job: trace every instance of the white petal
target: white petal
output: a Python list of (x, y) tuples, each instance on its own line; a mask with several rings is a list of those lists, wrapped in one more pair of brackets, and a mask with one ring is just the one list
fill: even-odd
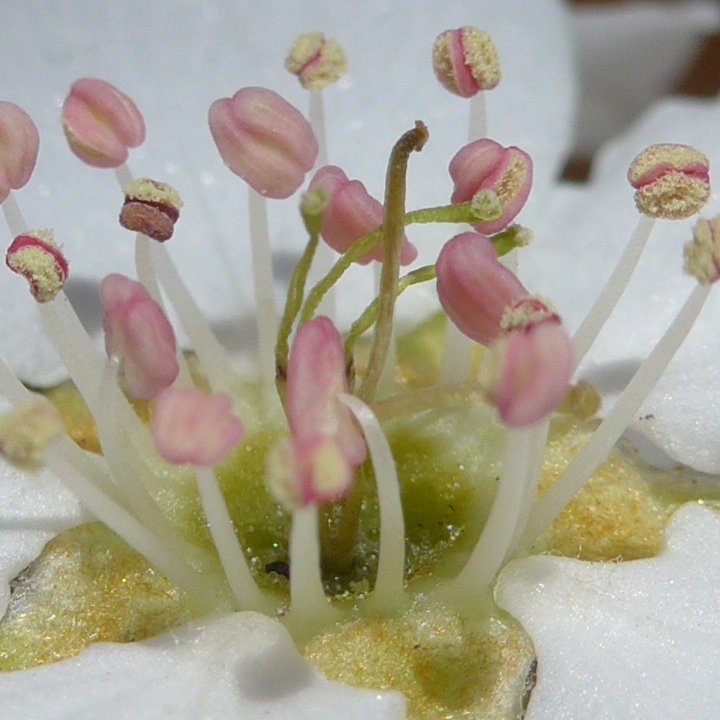
[(4, 615), (10, 597), (9, 582), (24, 568), (36, 558), (46, 543), (57, 533), (82, 521), (83, 515), (76, 500), (49, 471), (45, 470), (35, 475), (24, 474), (0, 460), (0, 618)]
[(502, 573), (496, 591), (497, 602), (520, 621), (531, 636), (536, 649), (538, 661), (537, 684), (532, 694), (525, 720), (593, 718), (599, 720), (638, 720), (648, 718), (708, 720), (716, 718), (720, 673), (720, 517), (697, 505), (687, 505), (677, 512), (668, 528), (667, 546), (657, 558), (621, 563), (588, 563), (563, 558), (535, 557), (511, 563)]
[[(528, 248), (522, 264), (523, 276), (534, 291), (550, 293), (571, 327), (578, 326), (618, 258), (639, 217), (625, 176), (629, 163), (640, 150), (654, 142), (678, 142), (690, 144), (704, 151), (710, 159), (711, 171), (720, 165), (720, 138), (715, 130), (720, 113), (720, 100), (689, 102), (675, 99), (656, 106), (636, 127), (601, 152), (593, 179), (587, 188), (561, 187), (548, 206), (548, 215), (542, 219), (535, 245)], [(694, 220), (658, 222), (629, 288), (581, 368), (580, 375), (595, 383), (603, 393), (605, 410), (666, 329), (695, 282), (682, 274), (682, 245), (690, 239)], [(720, 305), (720, 294), (716, 290), (666, 373), (639, 412), (633, 427), (656, 443), (675, 460), (707, 472), (720, 472), (720, 374), (715, 370), (720, 347), (720, 336), (716, 329)], [(716, 191), (702, 214), (708, 217), (720, 212), (720, 202)]]
[(225, 720), (229, 718), (248, 720), (311, 720), (340, 717), (349, 720), (402, 720), (405, 716), (405, 700), (399, 693), (355, 689), (326, 680), (298, 655), (290, 637), (279, 622), (254, 613), (238, 613), (218, 619), (202, 621), (147, 641), (127, 644), (98, 644), (84, 651), (76, 658), (21, 673), (0, 674), (0, 705), (5, 716), (20, 720), (76, 718), (90, 720), (97, 718), (147, 720)]
[[(412, 0), (373, 4), (309, 1), (288, 6), (283, 0), (197, 0), (169, 4), (132, 0), (102, 3), (62, 0), (45, 4), (54, 22), (39, 23), (37, 13), (20, 7), (3, 12), (4, 41), (0, 46), (0, 65), (14, 69), (4, 79), (5, 96), (26, 108), (41, 129), (41, 155), (35, 177), (17, 196), (31, 227), (53, 226), (72, 264), (68, 295), (80, 304), (85, 320), (97, 331), (100, 317), (87, 301), (95, 295), (97, 279), (111, 271), (132, 274), (132, 238), (115, 223), (121, 200), (111, 172), (88, 169), (68, 152), (57, 120), (59, 106), (71, 82), (79, 76), (103, 76), (131, 95), (147, 117), (148, 139), (144, 147), (132, 153), (130, 163), (134, 171), (176, 184), (186, 202), (170, 248), (197, 299), (231, 345), (252, 333), (252, 323), (237, 320), (252, 307), (244, 184), (222, 165), (206, 126), (208, 104), (244, 85), (268, 85), (302, 108), (307, 107), (307, 94), (281, 66), (290, 42), (301, 32), (320, 29), (344, 44), (351, 64), (348, 78), (325, 93), (331, 161), (343, 165), (349, 174), (365, 181), (372, 192), (381, 195), (388, 152), (395, 139), (419, 117), (427, 121), (433, 138), (421, 156), (413, 159), (409, 206), (443, 203), (451, 190), (446, 168), (450, 155), (467, 140), (467, 102), (444, 91), (433, 77), (430, 64), (431, 43), (439, 30), (468, 23), (479, 24), (494, 33), (502, 58), (505, 80), (488, 98), (491, 128), (502, 142), (521, 144), (536, 157), (541, 186), (554, 175), (568, 139), (573, 95), (564, 8), (558, 0), (466, 0), (449, 3)], [(0, 304), (14, 310), (0, 325), (0, 347), (27, 379), (46, 384), (59, 380), (63, 371), (46, 344), (39, 342), (36, 313), (20, 278), (6, 278), (0, 285)], [(289, 276), (290, 260), (305, 240), (292, 202), (271, 202), (271, 233), (280, 277)]]
[(623, 131), (655, 101), (672, 90), (698, 51), (702, 38), (716, 31), (720, 21), (720, 7), (714, 2), (692, 0), (680, 3), (659, 3), (639, 2), (597, 6), (591, 5), (575, 8), (573, 15), (573, 33), (577, 41), (578, 56), (583, 89), (580, 108), (577, 150), (591, 156), (600, 143)]

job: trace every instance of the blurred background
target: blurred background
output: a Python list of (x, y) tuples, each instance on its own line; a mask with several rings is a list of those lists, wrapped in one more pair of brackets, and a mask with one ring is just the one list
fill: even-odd
[(581, 109), (574, 151), (565, 169), (565, 179), (580, 181), (586, 179), (591, 171), (593, 154), (603, 141), (622, 132), (650, 105), (663, 95), (674, 94), (710, 98), (720, 92), (720, 0), (570, 0), (574, 13), (573, 22), (582, 88)]

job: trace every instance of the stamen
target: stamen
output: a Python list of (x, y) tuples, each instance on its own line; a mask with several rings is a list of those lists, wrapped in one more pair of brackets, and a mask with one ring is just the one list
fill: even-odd
[(318, 507), (311, 505), (293, 512), (289, 543), (290, 555), (290, 587), (291, 607), (288, 619), (295, 628), (302, 629), (305, 634), (310, 635), (316, 627), (332, 623), (341, 617), (339, 611), (332, 607), (325, 595), (321, 576), (318, 513)]
[(522, 513), (525, 499), (528, 495), (532, 498), (532, 490), (536, 482), (533, 464), (534, 455), (528, 448), (535, 448), (547, 426), (508, 431), (506, 435), (501, 476), (491, 511), (480, 537), (463, 569), (447, 586), (438, 591), (440, 595), (463, 607), (472, 606), (487, 589), (500, 567), (511, 544)]
[(448, 91), (465, 98), (472, 98), (469, 116), (468, 140), (472, 141), (487, 136), (487, 124), (484, 92), (496, 88), (501, 79), (501, 73), (498, 52), (489, 34), (473, 26), (465, 26), (458, 29), (445, 31), (436, 38), (433, 48), (433, 68), (436, 76), (440, 82)]
[[(3, 206), (13, 190), (21, 189), (29, 180), (36, 165), (39, 147), (39, 136), (36, 126), (28, 114), (14, 103), (0, 101), (0, 202)], [(24, 231), (24, 225), (14, 221), (9, 216), (8, 221), (13, 235), (17, 235)]]
[(651, 233), (656, 218), (681, 219), (695, 215), (708, 200), (710, 193), (707, 158), (694, 148), (683, 145), (652, 145), (637, 155), (629, 167), (628, 180), (635, 189), (635, 201), (638, 209), (643, 215), (605, 286), (573, 338), (575, 349), (576, 365), (580, 364), (615, 307), (628, 284)]
[(491, 190), (495, 192), (502, 207), (502, 213), (498, 219), (485, 222), (476, 223), (475, 227), (479, 232), (490, 235), (505, 229), (522, 209), (529, 195), (532, 184), (533, 172), (532, 160), (528, 154), (516, 147), (504, 147), (490, 139), (481, 139), (466, 145), (452, 159), (449, 166), (449, 171), (454, 183), (454, 190), (451, 199), (453, 203), (460, 203), (469, 201), (481, 191)]
[(120, 373), (131, 395), (136, 398), (149, 400), (155, 397), (164, 389), (172, 384), (180, 371), (176, 358), (176, 346), (174, 334), (171, 326), (161, 309), (141, 284), (118, 274), (111, 274), (104, 279), (100, 287), (101, 298), (105, 311), (103, 322), (105, 333), (105, 345), (108, 357), (118, 357)]
[(70, 148), (82, 161), (91, 166), (101, 168), (115, 168), (125, 163), (128, 157), (128, 149), (137, 147), (145, 141), (145, 130), (143, 117), (131, 99), (112, 85), (102, 80), (84, 77), (74, 83), (63, 105), (62, 112), (63, 127)]
[[(286, 69), (297, 76), (302, 86), (310, 91), (309, 120), (318, 142), (319, 147), (317, 165), (324, 166), (328, 164), (328, 154), (324, 105), (322, 91), (339, 80), (347, 72), (347, 59), (341, 46), (334, 39), (326, 39), (322, 33), (311, 33), (300, 36), (292, 46), (285, 61)], [(333, 261), (333, 255), (326, 246), (319, 246), (310, 271), (311, 284), (315, 283), (329, 271)], [(334, 319), (336, 311), (335, 292), (331, 290), (322, 298), (318, 313)]]
[(628, 180), (635, 189), (635, 202), (640, 212), (652, 218), (681, 219), (690, 217), (699, 211), (709, 199), (710, 191), (708, 172), (709, 164), (705, 155), (696, 149), (686, 145), (672, 144), (650, 146), (640, 153), (632, 162), (628, 171)]
[(556, 482), (537, 502), (533, 509), (519, 545), (524, 548), (530, 546), (561, 512), (605, 459), (608, 453), (631, 422), (643, 401), (652, 389), (689, 332), (695, 319), (702, 308), (710, 292), (712, 285), (698, 285), (692, 292), (674, 320), (656, 346), (637, 371), (606, 417), (587, 443)]
[(214, 102), (209, 111), (209, 124), (212, 135), (222, 158), (229, 169), (249, 184), (249, 212), (260, 367), (263, 379), (266, 407), (272, 402), (275, 376), (274, 349), (278, 323), (273, 287), (272, 255), (269, 243), (265, 197), (286, 198), (296, 191), (315, 162), (318, 152), (317, 141), (311, 127), (298, 111), (274, 92), (261, 88), (243, 88), (231, 98), (224, 98)]
[(0, 455), (14, 466), (27, 471), (36, 471), (45, 464), (45, 449), (48, 444), (59, 437), (63, 432), (63, 427), (58, 411), (46, 400), (39, 398), (33, 402), (0, 414)]
[(40, 230), (17, 236), (6, 252), (6, 265), (14, 272), (23, 276), (29, 282), (32, 295), (40, 303), (45, 303), (53, 300), (62, 289), (67, 278), (69, 269), (67, 261), (55, 243), (51, 231), (45, 230)]
[(153, 436), (161, 456), (173, 464), (190, 464), (195, 467), (198, 490), (211, 535), (229, 584), (240, 609), (266, 610), (268, 604), (253, 579), (217, 479), (211, 468), (222, 460), (240, 440), (244, 431), (238, 420), (232, 416), (232, 402), (228, 396), (209, 396), (195, 387), (180, 390), (168, 389), (157, 398), (152, 426)]
[[(380, 227), (383, 221), (384, 211), (383, 205), (369, 194), (363, 184), (356, 180), (350, 181), (342, 169), (335, 166), (321, 167), (314, 176), (309, 186), (309, 191), (322, 190), (328, 195), (327, 205), (323, 213), (321, 234), (326, 243), (339, 253), (345, 253), (360, 239)], [(417, 250), (403, 234), (400, 262), (403, 266), (413, 262), (417, 256)], [(367, 264), (374, 260), (382, 262), (384, 258), (384, 248), (379, 246), (356, 261), (360, 264)]]
[(346, 394), (341, 397), (344, 404), (350, 409), (362, 428), (369, 450), (377, 485), (378, 499), (380, 511), (380, 544), (377, 574), (371, 604), (387, 612), (397, 609), (402, 603), (404, 583), (405, 541), (404, 519), (398, 479), (394, 460), (389, 445), (378, 419), (369, 407), (355, 396)]
[(122, 189), (126, 198), (119, 217), (121, 226), (129, 230), (143, 234), (162, 243), (171, 238), (183, 203), (179, 193), (170, 185), (146, 178), (141, 178), (130, 183)]

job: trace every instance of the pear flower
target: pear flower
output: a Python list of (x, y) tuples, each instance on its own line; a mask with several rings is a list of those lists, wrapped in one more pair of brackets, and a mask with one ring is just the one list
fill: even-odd
[[(494, 138), (509, 144), (517, 141), (533, 159), (534, 188), (522, 217), (539, 238), (534, 247), (522, 251), (520, 277), (530, 292), (550, 292), (568, 328), (576, 328), (622, 250), (636, 213), (624, 176), (628, 161), (666, 131), (674, 141), (701, 146), (712, 162), (720, 160), (713, 119), (720, 113), (719, 104), (700, 108), (670, 102), (601, 156), (595, 179), (584, 189), (551, 186), (567, 148), (571, 101), (558, 88), (573, 92), (561, 3), (489, 0), (440, 6), (407, 3), (377, 16), (369, 10), (309, 2), (298, 15), (271, 1), (259, 7), (226, 2), (150, 8), (145, 2), (66, 7), (68, 33), (96, 26), (103, 53), (76, 43), (70, 53), (66, 37), (52, 36), (26, 50), (32, 32), (41, 32), (27, 20), (27, 32), (9, 34), (1, 51), (17, 69), (8, 79), (9, 94), (41, 125), (41, 156), (33, 181), (16, 196), (34, 222), (53, 222), (73, 265), (64, 290), (91, 331), (99, 330), (99, 319), (83, 299), (109, 271), (133, 274), (126, 233), (109, 231), (105, 209), (117, 205), (100, 175), (71, 162), (51, 106), (58, 89), (87, 74), (109, 78), (131, 94), (146, 115), (148, 146), (131, 154), (130, 163), (182, 187), (186, 208), (171, 250), (201, 310), (232, 347), (248, 347), (231, 334), (244, 326), (236, 308), (251, 310), (250, 273), (242, 238), (244, 213), (216, 161), (201, 110), (234, 87), (265, 84), (301, 106), (303, 97), (295, 82), (278, 74), (284, 53), (299, 33), (317, 28), (340, 40), (350, 60), (350, 73), (335, 93), (327, 91), (330, 159), (375, 190), (381, 189), (387, 148), (415, 116), (443, 126), (409, 174), (409, 204), (437, 204), (437, 169), (465, 142), (466, 108), (435, 85), (417, 82), (417, 71), (442, 28), (481, 22), (490, 30), (504, 66), (489, 118)], [(93, 717), (100, 705), (109, 717), (405, 718), (406, 705), (399, 693), (359, 689), (328, 681), (299, 657), (283, 626), (268, 617), (264, 594), (246, 596), (243, 556), (213, 474), (206, 468), (230, 450), (243, 432), (225, 399), (206, 412), (225, 442), (220, 454), (200, 458), (182, 453), (196, 438), (192, 414), (156, 446), (182, 445), (175, 458), (193, 465), (208, 530), (219, 552), (173, 542), (161, 518), (142, 526), (166, 532), (173, 555), (208, 581), (196, 596), (213, 608), (251, 607), (255, 611), (201, 616), (170, 632), (140, 643), (96, 645), (56, 665), (0, 675), (0, 703), (13, 718)], [(683, 680), (683, 669), (670, 651), (653, 686), (653, 702), (662, 711), (662, 690), (680, 696), (693, 717), (713, 717), (700, 700), (700, 687), (714, 687), (712, 646), (719, 630), (700, 610), (684, 624), (685, 612), (718, 603), (717, 557), (701, 557), (700, 546), (718, 547), (718, 522), (703, 508), (686, 508), (672, 521), (667, 548), (657, 559), (618, 564), (598, 573), (598, 565), (556, 558), (529, 558), (507, 565), (498, 578), (497, 602), (522, 621), (536, 642), (538, 680), (525, 716), (533, 720), (578, 715), (595, 696), (616, 716), (647, 693), (646, 667), (655, 666), (656, 647), (684, 646), (686, 630), (709, 639), (693, 645), (694, 663)], [(680, 275), (681, 241), (691, 237), (691, 222), (660, 223), (639, 273), (580, 370), (606, 397), (605, 412), (677, 311), (691, 281)], [(719, 297), (712, 297), (673, 364), (636, 415), (635, 427), (668, 456), (706, 472), (720, 472), (718, 377), (705, 367), (716, 351), (716, 333), (711, 332)], [(83, 510), (57, 479), (78, 459), (71, 444), (55, 441), (46, 448), (48, 468), (30, 479), (4, 466), (0, 485), (0, 611), (10, 599), (10, 583), (56, 533), (98, 514), (89, 494)], [(377, 606), (399, 608), (404, 546), (400, 497), (393, 499), (393, 464), (381, 426), (356, 395), (346, 395), (342, 383), (332, 386), (332, 421), (341, 418), (343, 438), (351, 436), (355, 467), (368, 447), (381, 505)], [(3, 307), (12, 308), (0, 329), (3, 358), (22, 380), (48, 387), (62, 379), (64, 371), (43, 334), (26, 290), (10, 276), (0, 283)], [(326, 626), (342, 618), (342, 610), (326, 602), (317, 568), (303, 558), (317, 549), (317, 517), (295, 512), (290, 537), (291, 630), (301, 637), (304, 623), (321, 615)], [(126, 417), (124, 399), (112, 390), (113, 362), (87, 368), (99, 425), (114, 421), (126, 432), (103, 448), (108, 467), (120, 448), (131, 458), (139, 429)], [(592, 671), (608, 657), (601, 653), (608, 626), (628, 619), (642, 639), (648, 602), (658, 599), (651, 641), (626, 650), (621, 632), (607, 645), (623, 662), (606, 662), (600, 687)], [(502, 473), (527, 473), (541, 426), (510, 431)], [(507, 558), (492, 556), (498, 517), (494, 507), (471, 560), (473, 576), (486, 578), (488, 586)], [(293, 208), (272, 209), (272, 244), (281, 268), (285, 255), (301, 251)], [(354, 267), (350, 300), (340, 295), (339, 322), (354, 318), (371, 297), (371, 281), (361, 287)], [(558, 620), (558, 606), (574, 621), (592, 613), (592, 623), (577, 623), (590, 639), (569, 664), (568, 621)], [(433, 262), (450, 233), (413, 233), (420, 263)], [(415, 294), (400, 319), (423, 317), (435, 301), (433, 292)], [(130, 491), (113, 517), (119, 532), (123, 522), (144, 517)], [(438, 642), (448, 626), (438, 625), (429, 608), (417, 643)], [(468, 573), (437, 593), (461, 606), (468, 587)], [(233, 388), (233, 378), (200, 357), (214, 394), (223, 378)], [(497, 488), (503, 509), (513, 506), (522, 517), (525, 497), (509, 502), (514, 483)], [(164, 468), (149, 449), (146, 471), (155, 482)], [(233, 409), (247, 427), (261, 422), (242, 406)], [(126, 27), (137, 54), (130, 57), (117, 29)], [(301, 418), (287, 408), (293, 435), (302, 437)], [(687, 578), (688, 592), (672, 594), (673, 577)], [(189, 383), (190, 369), (179, 358), (178, 384)], [(411, 48), (406, 58), (396, 50), (399, 33)], [(183, 123), (192, 107), (202, 108), (190, 129)], [(380, 79), (387, 104), (372, 102)], [(449, 657), (462, 650), (450, 641), (441, 650)], [(216, 579), (222, 566), (232, 597)], [(602, 605), (615, 586), (620, 603)], [(631, 668), (619, 683), (613, 666)], [(371, 34), (383, 51), (367, 52)], [(194, 397), (197, 408), (211, 408), (206, 398)], [(199, 357), (208, 348), (190, 337)], [(518, 22), (528, 33), (518, 48)], [(25, 389), (8, 381), (14, 399)], [(198, 330), (189, 323), (179, 343)], [(174, 128), (153, 138), (153, 128)], [(536, 325), (557, 330), (554, 320)], [(708, 218), (719, 209), (712, 198)]]

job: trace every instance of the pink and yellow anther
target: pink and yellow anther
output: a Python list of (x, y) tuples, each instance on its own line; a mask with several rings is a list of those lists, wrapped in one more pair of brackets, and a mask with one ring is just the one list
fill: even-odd
[(14, 103), (4, 101), (0, 101), (0, 203), (4, 202), (11, 190), (17, 190), (23, 187), (29, 180), (35, 167), (39, 148), (39, 133), (34, 123), (27, 113)]
[(211, 395), (198, 388), (167, 388), (156, 398), (151, 428), (155, 444), (161, 456), (172, 464), (187, 464), (197, 467), (209, 468), (219, 464), (244, 437), (244, 427), (238, 418), (233, 415), (231, 398), (224, 394)]
[(481, 139), (466, 145), (452, 159), (449, 166), (449, 171), (454, 183), (454, 189), (451, 199), (453, 203), (460, 203), (469, 201), (481, 191), (493, 191), (497, 196), (501, 209), (501, 216), (494, 220), (475, 224), (476, 229), (481, 232), (490, 235), (502, 230), (510, 224), (520, 211), (527, 200), (532, 186), (533, 170), (532, 161), (529, 155), (517, 147), (505, 147), (489, 139)]
[(105, 311), (103, 321), (106, 351), (109, 357), (115, 357), (119, 364), (119, 373), (132, 397), (145, 400), (153, 399), (163, 390), (173, 383), (179, 372), (179, 367), (176, 357), (176, 343), (174, 333), (170, 324), (162, 310), (142, 284), (119, 274), (110, 274), (102, 282), (99, 290)]
[(497, 50), (489, 34), (475, 27), (467, 26), (457, 29), (444, 31), (436, 38), (433, 48), (433, 68), (437, 78), (446, 89), (455, 94), (466, 98), (471, 97), (482, 90), (491, 90), (497, 86), (501, 78), (500, 64)]
[[(328, 245), (340, 253), (344, 253), (360, 238), (376, 229), (382, 224), (384, 213), (383, 205), (369, 194), (361, 181), (349, 180), (342, 169), (336, 166), (324, 166), (316, 172), (309, 186), (310, 191), (321, 190), (327, 193), (328, 201), (323, 214), (321, 233)], [(403, 265), (410, 264), (417, 256), (417, 248), (404, 237), (400, 260)], [(359, 264), (367, 264), (373, 260), (382, 261), (384, 256), (383, 248), (378, 246), (359, 260)]]
[(367, 452), (364, 440), (349, 411), (341, 401), (341, 395), (348, 392), (344, 350), (340, 335), (329, 318), (319, 316), (299, 327), (291, 348), (288, 365), (286, 409), (292, 437), (280, 444), (271, 455), (268, 466), (270, 486), (278, 499), (290, 509), (341, 498), (350, 490), (356, 467), (364, 461)]
[(306, 174), (314, 165), (318, 152), (318, 144), (312, 128), (301, 113), (276, 93), (268, 89), (257, 87), (247, 87), (236, 92), (233, 97), (216, 100), (209, 109), (209, 127), (222, 159), (231, 171), (242, 178), (257, 192), (268, 197), (279, 199), (288, 197), (294, 193), (302, 183)]
[(143, 143), (145, 138), (145, 127), (143, 118), (134, 102), (110, 83), (96, 78), (83, 78), (74, 83), (63, 105), (62, 112), (63, 127), (70, 148), (75, 155), (88, 165), (100, 168), (117, 168), (127, 161), (129, 149), (137, 147)]

